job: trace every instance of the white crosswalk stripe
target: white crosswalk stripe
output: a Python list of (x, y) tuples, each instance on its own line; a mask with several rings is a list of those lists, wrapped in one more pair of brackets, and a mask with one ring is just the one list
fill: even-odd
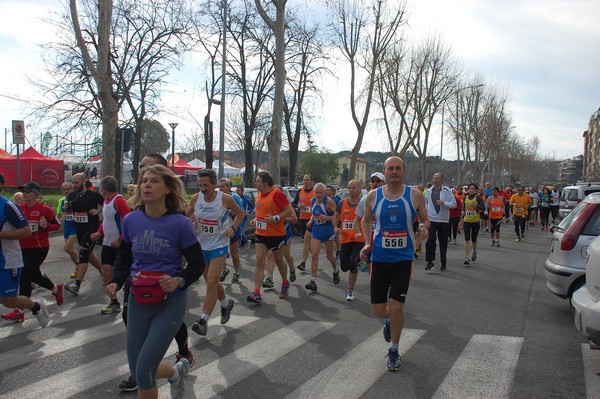
[[(353, 350), (334, 362), (330, 366), (302, 385), (289, 395), (285, 399), (316, 398), (347, 398), (360, 396), (387, 371), (383, 366), (383, 357), (375, 356), (374, 353), (382, 353), (382, 336), (381, 331), (377, 331)], [(399, 349), (401, 355), (407, 351), (425, 334), (424, 330), (405, 329), (402, 333)]]
[(469, 342), (432, 398), (486, 398), (491, 399), (496, 398), (501, 399), (508, 398), (510, 389), (523, 340), (519, 337), (513, 337), (486, 335), (474, 335)]

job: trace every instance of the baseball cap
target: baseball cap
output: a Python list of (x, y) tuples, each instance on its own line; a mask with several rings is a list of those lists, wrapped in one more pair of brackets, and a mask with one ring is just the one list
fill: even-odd
[(383, 174), (380, 172), (374, 172), (370, 177), (370, 179), (374, 177), (375, 177), (384, 182), (385, 182), (385, 178)]
[(20, 191), (29, 192), (35, 192), (37, 196), (41, 194), (41, 187), (36, 183), (32, 181), (29, 182), (25, 183), (24, 185), (18, 186), (18, 190)]

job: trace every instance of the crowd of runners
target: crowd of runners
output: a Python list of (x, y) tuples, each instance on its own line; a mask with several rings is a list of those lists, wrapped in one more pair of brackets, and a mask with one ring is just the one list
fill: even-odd
[[(401, 365), (398, 347), (404, 320), (403, 311), (414, 259), (425, 253), (426, 270), (433, 270), (439, 245), (439, 271), (447, 271), (447, 245), (458, 245), (458, 235), (464, 236), (465, 267), (477, 261), (478, 233), (488, 232), (491, 246), (501, 247), (500, 227), (512, 221), (515, 241), (525, 240), (527, 229), (538, 228), (545, 230), (558, 216), (558, 190), (554, 187), (492, 187), (488, 181), (481, 189), (476, 183), (454, 187), (444, 185), (443, 173), (435, 173), (428, 187), (404, 185), (404, 162), (394, 155), (386, 160), (383, 171), (372, 173), (365, 189), (357, 179), (347, 182), (348, 196), (340, 200), (334, 186), (316, 182), (307, 174), (292, 203), (268, 172), (259, 172), (254, 183), (259, 193), (253, 203), (245, 196), (243, 186), (233, 190), (231, 182), (226, 178), (218, 180), (214, 171), (207, 169), (198, 173), (198, 191), (187, 204), (183, 185), (160, 154), (150, 154), (141, 161), (139, 184), (127, 186), (127, 199), (119, 193), (119, 182), (112, 176), (103, 176), (97, 189), (92, 189), (84, 173), (76, 174), (60, 188), (64, 196), (54, 209), (40, 201), (41, 187), (34, 181), (21, 186), (13, 201), (0, 196), (0, 295), (3, 305), (13, 310), (1, 316), (11, 322), (22, 322), (28, 309), (45, 328), (51, 318), (42, 300), (31, 301), (32, 287), (38, 286), (51, 291), (59, 307), (64, 301), (63, 289), (77, 297), (90, 264), (101, 273), (109, 305), (99, 310), (103, 315), (121, 312), (127, 331), (127, 354), (131, 375), (118, 386), (123, 391), (138, 391), (138, 398), (157, 398), (157, 378), (168, 378), (173, 397), (181, 397), (185, 389), (185, 376), (196, 361), (188, 345), (188, 327), (183, 320), (188, 307), (186, 290), (202, 276), (206, 285), (202, 310), (191, 329), (197, 335), (207, 336), (208, 322), (217, 306), (220, 311), (220, 324), (227, 324), (237, 301), (227, 295), (223, 283), (230, 273), (226, 260), (230, 256), (232, 265), (231, 284), (239, 284), (241, 265), (239, 252), (245, 240), (244, 232), (249, 222), (255, 229), (254, 285), (246, 300), (250, 306), (263, 303), (262, 291), (275, 289), (273, 274), (276, 267), (280, 276), (279, 299), (288, 298), (290, 285), (304, 272), (307, 277), (301, 283), (309, 293), (318, 293), (322, 246), (333, 284), (340, 284), (340, 272), (348, 273), (348, 283), (344, 290), (345, 301), (356, 300), (355, 288), (360, 268), (369, 270), (370, 300), (373, 314), (384, 321), (383, 337), (389, 344), (386, 370), (397, 371)], [(64, 250), (75, 268), (68, 284), (54, 284), (40, 269), (50, 249), (49, 233), (58, 230), (63, 224)], [(291, 254), (292, 226), (297, 224), (303, 238), (302, 258), (296, 266)], [(162, 360), (173, 338), (178, 346), (175, 365)], [(93, 249), (100, 239), (102, 244), (99, 260)], [(5, 182), (0, 174), (0, 190)]]

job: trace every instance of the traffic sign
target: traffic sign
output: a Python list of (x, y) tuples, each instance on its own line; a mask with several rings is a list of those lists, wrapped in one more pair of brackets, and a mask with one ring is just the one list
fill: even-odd
[(25, 128), (24, 121), (20, 120), (13, 120), (12, 122), (13, 138), (13, 144), (25, 144)]

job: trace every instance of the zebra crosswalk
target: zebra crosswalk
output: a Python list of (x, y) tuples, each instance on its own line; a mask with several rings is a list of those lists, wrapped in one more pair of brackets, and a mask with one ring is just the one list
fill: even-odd
[[(288, 399), (381, 397), (374, 388), (385, 384), (392, 392), (400, 380), (406, 383), (411, 364), (405, 364), (406, 372), (389, 373), (385, 369), (385, 348), (380, 327), (375, 324), (353, 331), (361, 338), (342, 351), (329, 350), (328, 344), (344, 339), (337, 322), (298, 319), (274, 325), (268, 318), (248, 315), (234, 315), (226, 326), (220, 325), (217, 318), (210, 320), (207, 337), (190, 334), (189, 342), (198, 360), (187, 377), (186, 398), (238, 398), (242, 393), (247, 397), (279, 397)], [(15, 342), (29, 342), (18, 347), (0, 346), (0, 372), (3, 379), (1, 398), (95, 398), (126, 397), (115, 385), (128, 374), (124, 327), (119, 317), (109, 319), (97, 313), (103, 304), (91, 304), (57, 312), (50, 327), (52, 334), (38, 328), (33, 318), (20, 325), (0, 325), (0, 336)], [(509, 398), (524, 340), (520, 337), (474, 334), (457, 355), (455, 361), (437, 382), (428, 391), (428, 398)], [(600, 357), (582, 344), (587, 398), (600, 397), (600, 384), (596, 372), (600, 370)], [(403, 357), (432, 345), (427, 339), (428, 330), (407, 328), (403, 331), (399, 350)], [(61, 363), (60, 367), (48, 369), (57, 359), (68, 359), (73, 353), (77, 359), (70, 364)], [(159, 397), (169, 397), (169, 385), (161, 381)], [(116, 350), (99, 352), (93, 348), (107, 342)], [(174, 342), (166, 353), (171, 362), (177, 348)], [(421, 397), (408, 389), (402, 397)], [(87, 321), (85, 328), (77, 328), (77, 322)], [(303, 368), (303, 373), (293, 373), (296, 367)]]

